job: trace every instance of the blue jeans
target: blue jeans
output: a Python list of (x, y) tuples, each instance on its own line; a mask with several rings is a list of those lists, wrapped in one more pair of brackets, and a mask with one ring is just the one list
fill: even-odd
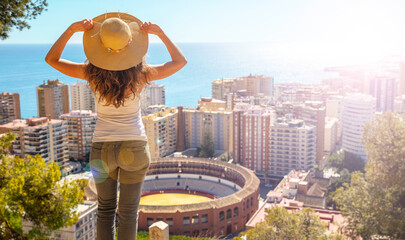
[(98, 197), (97, 240), (115, 240), (115, 223), (117, 204), (117, 195), (118, 181), (120, 188), (118, 210), (118, 240), (131, 240), (136, 239), (138, 220), (138, 209), (142, 187), (145, 176), (150, 164), (150, 152), (146, 141), (134, 140), (132, 141), (108, 142), (93, 142), (90, 156), (90, 166), (96, 185)]

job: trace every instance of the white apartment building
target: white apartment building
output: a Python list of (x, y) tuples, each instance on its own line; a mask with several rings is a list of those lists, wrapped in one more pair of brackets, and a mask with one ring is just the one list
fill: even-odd
[(17, 135), (17, 137), (13, 143), (13, 150), (16, 154), (23, 155), (27, 154), (34, 156), (38, 154), (47, 162), (57, 162), (59, 166), (63, 166), (69, 159), (68, 152), (68, 148), (67, 127), (65, 121), (61, 120), (51, 119), (44, 117), (42, 118), (29, 118), (25, 120), (15, 120), (7, 124), (0, 125), (0, 132), (4, 132), (11, 131)]
[(344, 151), (350, 152), (366, 160), (367, 156), (363, 149), (364, 147), (361, 140), (363, 132), (364, 132), (363, 128), (365, 124), (370, 122), (374, 119), (376, 110), (376, 99), (370, 95), (355, 93), (357, 94), (350, 94), (345, 97), (343, 103), (342, 124), (343, 130), (342, 143), (342, 147)]
[(72, 157), (76, 159), (84, 159), (91, 149), (92, 139), (97, 119), (97, 114), (89, 110), (76, 110), (66, 114), (62, 114), (60, 118), (66, 121), (67, 127), (69, 157)]
[[(77, 222), (71, 226), (62, 228), (52, 232), (48, 237), (49, 239), (54, 240), (67, 240), (65, 239), (74, 240), (92, 240), (96, 239), (96, 229), (97, 207), (97, 202), (90, 201), (85, 201), (83, 204), (79, 204), (74, 211), (81, 213)], [(33, 225), (32, 223), (27, 221), (23, 221), (23, 232), (27, 232), (32, 229)]]
[(71, 105), (72, 111), (77, 110), (89, 110), (93, 112), (96, 112), (96, 102), (94, 94), (91, 89), (90, 85), (86, 82), (82, 81), (77, 81), (76, 85), (75, 83), (70, 85), (71, 99)]
[(335, 151), (336, 147), (337, 140), (338, 138), (337, 133), (337, 129), (338, 119), (336, 118), (325, 117), (325, 128), (324, 135), (325, 133), (324, 140), (324, 151), (330, 154), (331, 153)]
[(145, 127), (145, 131), (148, 139), (148, 143), (151, 155), (152, 161), (158, 161), (158, 159), (172, 153), (176, 151), (177, 137), (177, 108), (173, 107), (174, 108), (166, 108), (152, 114), (142, 117), (143, 123)]
[(221, 108), (216, 109), (212, 108), (197, 108), (195, 109), (183, 109), (185, 126), (185, 142), (186, 148), (196, 148), (201, 147), (204, 138), (207, 134), (211, 136), (214, 144), (214, 150), (230, 151), (231, 121), (232, 112), (225, 110)]
[(316, 152), (316, 130), (315, 126), (308, 125), (307, 126), (303, 120), (292, 119), (291, 115), (288, 115), (284, 118), (278, 118), (276, 122), (271, 126), (270, 133), (270, 167), (269, 174), (277, 178), (281, 178), (286, 175), (292, 170), (304, 170), (314, 172), (316, 161), (315, 162)]
[(142, 111), (153, 105), (165, 105), (165, 89), (163, 84), (159, 84), (151, 83), (146, 85), (142, 91), (141, 96), (141, 105)]

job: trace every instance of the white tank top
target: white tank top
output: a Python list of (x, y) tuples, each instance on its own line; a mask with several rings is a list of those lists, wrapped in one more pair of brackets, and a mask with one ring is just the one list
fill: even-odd
[(95, 95), (97, 107), (97, 121), (92, 142), (128, 141), (131, 140), (143, 140), (147, 141), (147, 138), (142, 120), (141, 113), (140, 99), (139, 94), (134, 95), (132, 94), (129, 98), (125, 99), (124, 104), (117, 108), (113, 105), (105, 106), (105, 101), (98, 101), (100, 95), (96, 93)]

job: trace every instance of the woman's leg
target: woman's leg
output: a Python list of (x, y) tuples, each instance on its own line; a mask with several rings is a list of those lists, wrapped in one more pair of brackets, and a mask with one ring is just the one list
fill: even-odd
[(118, 206), (118, 240), (135, 240), (136, 238), (138, 226), (138, 210), (142, 188), (144, 179), (150, 164), (150, 155), (148, 146), (146, 141), (126, 141), (121, 144), (118, 156), (118, 165), (120, 169), (119, 173), (120, 189), (120, 196)]
[[(90, 165), (97, 189), (98, 201), (97, 232), (97, 240), (115, 240), (115, 218), (117, 206), (117, 181), (116, 177), (118, 174), (118, 168), (114, 167), (115, 158), (112, 144), (95, 142), (92, 146), (90, 157)], [(112, 175), (115, 178), (111, 178)]]
[(118, 210), (118, 240), (134, 240), (136, 239), (138, 224), (138, 209), (140, 198), (143, 182), (139, 182), (134, 184), (128, 184), (120, 183), (120, 194)]
[(97, 229), (97, 235), (96, 240), (115, 240), (115, 215), (117, 207), (117, 181), (109, 177), (105, 181), (100, 183), (96, 183), (97, 192), (98, 196), (98, 204)]

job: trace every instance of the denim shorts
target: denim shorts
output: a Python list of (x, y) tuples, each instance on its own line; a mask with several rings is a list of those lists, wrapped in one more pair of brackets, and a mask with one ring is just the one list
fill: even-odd
[(147, 141), (139, 140), (134, 140), (130, 141), (100, 142), (93, 142), (90, 155), (90, 165), (93, 176), (96, 183), (104, 182), (109, 177), (122, 183), (127, 184), (132, 184), (142, 182), (150, 165), (151, 158)]

